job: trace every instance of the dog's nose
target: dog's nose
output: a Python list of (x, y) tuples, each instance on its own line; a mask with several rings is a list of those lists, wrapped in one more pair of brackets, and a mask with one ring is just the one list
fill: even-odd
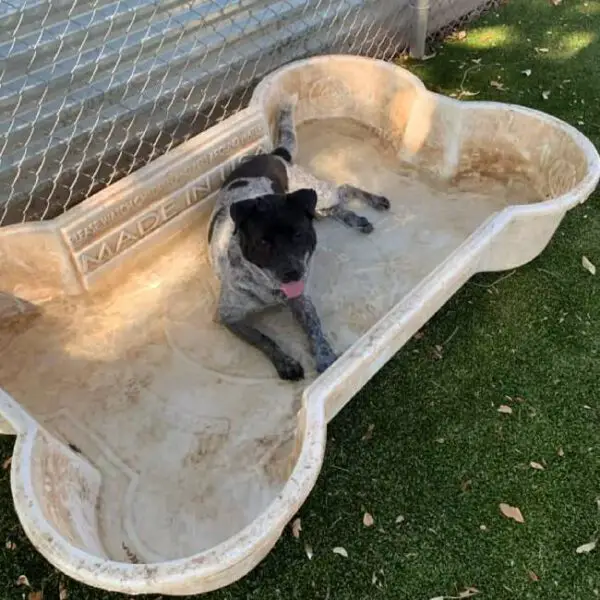
[(301, 279), (302, 275), (299, 270), (295, 269), (288, 269), (283, 275), (282, 281), (283, 283), (287, 283), (291, 282), (298, 281)]

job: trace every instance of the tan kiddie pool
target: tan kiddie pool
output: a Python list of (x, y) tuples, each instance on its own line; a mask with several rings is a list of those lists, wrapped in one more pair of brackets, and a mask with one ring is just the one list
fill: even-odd
[[(12, 494), (22, 525), (38, 550), (61, 571), (92, 586), (127, 593), (195, 594), (224, 586), (245, 575), (267, 554), (315, 484), (325, 449), (327, 423), (409, 338), (476, 272), (510, 269), (530, 261), (543, 250), (567, 211), (588, 198), (600, 176), (600, 156), (579, 131), (550, 116), (521, 107), (485, 102), (462, 103), (427, 91), (418, 79), (405, 70), (383, 62), (348, 56), (326, 56), (289, 64), (260, 83), (248, 108), (49, 222), (13, 226), (0, 229), (1, 313), (0, 408), (4, 433), (18, 433), (12, 464)], [(270, 127), (280, 99), (298, 93), (299, 163), (322, 178), (356, 185), (391, 199), (391, 211), (383, 213), (357, 207), (377, 228), (367, 237), (330, 220), (317, 223), (319, 240), (309, 287), (329, 338), (342, 357), (317, 379), (304, 337), (285, 310), (266, 315), (261, 325), (306, 365), (307, 380), (297, 384), (281, 382), (267, 359), (214, 322), (218, 286), (207, 262), (206, 227), (214, 192), (241, 156), (271, 148)]]

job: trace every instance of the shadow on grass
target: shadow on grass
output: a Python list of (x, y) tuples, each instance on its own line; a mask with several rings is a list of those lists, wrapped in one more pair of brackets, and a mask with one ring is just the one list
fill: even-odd
[[(539, 1), (527, 2), (510, 2), (497, 13), (490, 13), (484, 20), (476, 22), (466, 29), (466, 39), (458, 36), (436, 48), (438, 54), (432, 59), (424, 62), (410, 61), (405, 65), (421, 77), (429, 88), (449, 95), (462, 93), (462, 100), (485, 99), (523, 104), (547, 112), (571, 122), (592, 137), (598, 137), (600, 127), (595, 100), (600, 96), (600, 77), (596, 76), (600, 41), (600, 12), (597, 1), (564, 2), (558, 6)], [(491, 81), (497, 81), (502, 87), (492, 87)], [(543, 92), (549, 92), (544, 100)]]

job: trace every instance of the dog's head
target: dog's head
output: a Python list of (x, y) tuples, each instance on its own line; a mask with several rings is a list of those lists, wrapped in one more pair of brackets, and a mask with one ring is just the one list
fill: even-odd
[(229, 209), (244, 258), (262, 270), (289, 299), (301, 295), (304, 289), (304, 280), (310, 259), (316, 247), (316, 235), (313, 223), (317, 200), (317, 193), (311, 189), (301, 189), (292, 193), (281, 195), (267, 195), (233, 203)]

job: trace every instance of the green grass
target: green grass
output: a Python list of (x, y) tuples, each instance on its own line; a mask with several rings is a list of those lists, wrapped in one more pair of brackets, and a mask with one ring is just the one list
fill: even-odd
[[(600, 206), (597, 195), (568, 215), (548, 247), (538, 259), (495, 284), (502, 274), (480, 275), (464, 287), (428, 324), (421, 339), (411, 341), (330, 425), (325, 463), (319, 481), (300, 513), (303, 529), (299, 542), (287, 531), (263, 563), (239, 583), (204, 597), (208, 600), (243, 599), (373, 599), (424, 600), (443, 595), (456, 595), (471, 585), (482, 591), (480, 597), (495, 600), (515, 599), (582, 600), (600, 597), (600, 548), (587, 555), (575, 553), (575, 548), (600, 534), (600, 370), (600, 274), (593, 277), (580, 266), (583, 254), (600, 268)], [(430, 61), (404, 63), (435, 90), (464, 97), (514, 102), (544, 110), (580, 127), (596, 144), (600, 143), (600, 1), (565, 0), (556, 7), (546, 0), (512, 0), (503, 9), (469, 26), (467, 37), (446, 43)], [(68, 581), (47, 564), (28, 543), (13, 511), (8, 471), (0, 475), (0, 599), (21, 599), (24, 591), (13, 583), (24, 573), (45, 598), (56, 599), (59, 580), (66, 581), (70, 600), (98, 600), (118, 597)], [(520, 525), (501, 517), (498, 506), (501, 501), (521, 507), (526, 522)], [(366, 510), (375, 517), (375, 527), (365, 529), (361, 519)], [(0, 440), (2, 456), (11, 456), (12, 438)], [(498, 414), (497, 407), (504, 402), (513, 406), (513, 415)], [(312, 544), (315, 558), (309, 562), (304, 552), (304, 542)], [(332, 553), (334, 546), (346, 547), (348, 559)], [(529, 467), (530, 460), (546, 464), (542, 472)], [(500, 80), (506, 91), (491, 87), (490, 80)], [(435, 357), (434, 346), (443, 345), (442, 358)], [(4, 548), (5, 541), (14, 542), (16, 549)], [(372, 425), (372, 438), (361, 439)], [(404, 515), (404, 523), (395, 524), (396, 516)], [(533, 571), (540, 581), (533, 581), (527, 571)]]

